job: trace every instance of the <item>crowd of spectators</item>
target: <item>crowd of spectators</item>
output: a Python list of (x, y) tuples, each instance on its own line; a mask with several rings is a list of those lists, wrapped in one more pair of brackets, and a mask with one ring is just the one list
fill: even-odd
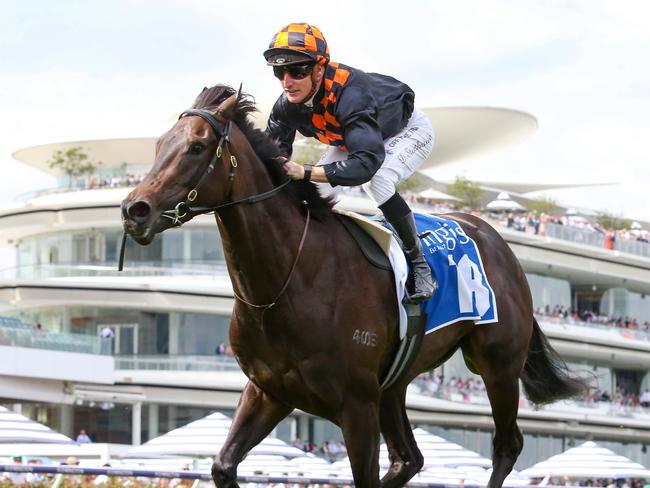
[(455, 376), (446, 379), (440, 369), (436, 369), (422, 374), (417, 377), (414, 382), (422, 393), (439, 398), (457, 401), (459, 394), (463, 402), (470, 403), (485, 403), (486, 395), (485, 386), (480, 376), (463, 377)]
[[(487, 403), (487, 395), (483, 381), (479, 376), (473, 376), (467, 377), (453, 376), (446, 380), (441, 368), (421, 374), (413, 382), (419, 388), (420, 393), (442, 399), (454, 401), (461, 401), (465, 403), (482, 404)], [(589, 407), (601, 403), (605, 403), (612, 407), (612, 413), (623, 414), (639, 407), (644, 412), (650, 411), (650, 389), (643, 393), (627, 391), (622, 386), (618, 386), (614, 394), (602, 389), (591, 389), (583, 398), (575, 399), (578, 405)]]
[(138, 185), (143, 179), (145, 175), (144, 174), (136, 175), (129, 173), (121, 176), (103, 177), (96, 175), (92, 175), (86, 178), (79, 178), (77, 181), (77, 188), (84, 189), (115, 188), (133, 186)]
[(625, 316), (613, 317), (603, 312), (596, 312), (589, 310), (580, 310), (559, 305), (552, 307), (547, 305), (544, 307), (537, 307), (535, 311), (535, 315), (559, 320), (565, 323), (578, 325), (585, 324), (595, 324), (608, 327), (622, 329), (626, 329), (645, 332), (650, 332), (650, 321), (639, 322), (636, 318)]
[[(616, 248), (616, 242), (633, 242), (650, 243), (650, 231), (646, 230), (638, 223), (632, 223), (631, 228), (616, 230), (603, 228), (593, 218), (589, 218), (579, 215), (551, 215), (543, 213), (539, 214), (532, 212), (504, 212), (472, 211), (472, 213), (492, 223), (519, 231), (542, 236), (559, 237), (552, 227), (559, 226), (597, 237), (593, 242), (599, 242), (606, 248), (612, 250)], [(412, 204), (420, 205), (435, 213), (443, 213), (455, 211), (454, 207), (448, 203), (420, 197), (415, 193), (405, 192), (405, 198)], [(642, 255), (650, 254), (650, 249)], [(631, 248), (629, 252), (636, 252)]]
[(347, 454), (346, 446), (343, 442), (335, 440), (328, 440), (319, 445), (306, 441), (304, 441), (298, 437), (292, 443), (293, 446), (305, 452), (311, 453), (324, 458), (331, 462), (333, 462), (345, 457)]

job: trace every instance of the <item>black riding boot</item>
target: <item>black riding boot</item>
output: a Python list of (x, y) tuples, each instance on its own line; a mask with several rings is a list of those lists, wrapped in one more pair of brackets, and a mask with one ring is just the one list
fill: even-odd
[(409, 299), (412, 303), (426, 300), (431, 297), (438, 287), (438, 283), (433, 276), (430, 268), (423, 255), (422, 248), (418, 235), (413, 214), (410, 212), (402, 218), (394, 221), (389, 221), (395, 230), (402, 242), (404, 252), (411, 265), (411, 276), (408, 278), (412, 285), (409, 291)]

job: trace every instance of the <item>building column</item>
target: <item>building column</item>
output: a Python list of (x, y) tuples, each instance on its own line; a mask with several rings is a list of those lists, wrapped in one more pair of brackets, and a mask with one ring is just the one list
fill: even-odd
[(169, 335), (168, 339), (169, 343), (168, 352), (169, 356), (178, 354), (179, 350), (179, 337), (181, 332), (180, 329), (180, 313), (169, 313)]
[(141, 429), (142, 403), (138, 402), (132, 405), (132, 439), (131, 441), (132, 445), (137, 446), (141, 444)]
[(158, 404), (149, 404), (148, 407), (149, 414), (148, 419), (148, 426), (149, 440), (154, 438), (159, 435), (159, 408)]
[(310, 420), (309, 416), (305, 414), (300, 414), (296, 420), (296, 431), (297, 429), (296, 435), (292, 441), (297, 437), (301, 438), (303, 442), (307, 441), (311, 442), (310, 435), (311, 434), (310, 429), (310, 424), (309, 420)]
[(62, 433), (74, 439), (76, 438), (76, 434), (74, 431), (74, 407), (71, 405), (59, 405), (59, 425), (57, 430)]

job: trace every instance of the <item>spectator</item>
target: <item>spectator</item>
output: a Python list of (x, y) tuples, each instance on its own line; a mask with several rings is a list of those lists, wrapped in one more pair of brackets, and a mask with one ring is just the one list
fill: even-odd
[(226, 346), (224, 342), (222, 341), (216, 346), (215, 350), (215, 354), (218, 355), (225, 355), (226, 353)]
[(77, 437), (76, 438), (76, 442), (79, 444), (87, 444), (92, 443), (92, 441), (84, 429), (81, 429)]
[[(18, 473), (9, 472), (5, 472), (0, 475), (0, 481), (6, 480), (10, 481), (13, 485), (21, 485), (26, 483), (27, 479), (27, 473), (23, 473), (17, 472)], [(22, 455), (12, 455), (12, 465), (22, 465)]]
[(108, 355), (112, 353), (113, 347), (113, 342), (115, 335), (114, 329), (108, 326), (103, 326), (100, 332), (101, 345), (100, 343), (101, 350), (101, 354)]
[[(110, 478), (105, 474), (101, 474), (96, 477), (93, 482), (94, 485), (101, 485), (106, 484), (108, 483)], [(106, 468), (110, 468), (111, 467), (110, 463), (105, 463), (102, 467)]]
[(642, 406), (646, 408), (650, 407), (650, 390), (646, 389), (644, 393), (641, 395), (639, 400), (641, 405)]
[(62, 465), (69, 466), (75, 466), (79, 465), (79, 462), (75, 456), (70, 456), (66, 458), (66, 459), (62, 464)]
[[(45, 475), (41, 473), (27, 473), (26, 480), (27, 484), (34, 484), (38, 483), (40, 484), (44, 483), (48, 480)], [(38, 458), (33, 458), (28, 460), (28, 464), (34, 466), (38, 466), (43, 464), (42, 460)]]

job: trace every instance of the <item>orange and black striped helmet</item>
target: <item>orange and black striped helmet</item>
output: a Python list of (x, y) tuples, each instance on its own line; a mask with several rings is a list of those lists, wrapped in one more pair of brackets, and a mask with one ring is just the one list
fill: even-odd
[(303, 64), (310, 61), (319, 64), (325, 64), (330, 60), (329, 50), (325, 39), (321, 31), (316, 27), (306, 23), (291, 23), (279, 30), (273, 37), (268, 49), (264, 52), (264, 56), (268, 64), (274, 66), (297, 64)]

